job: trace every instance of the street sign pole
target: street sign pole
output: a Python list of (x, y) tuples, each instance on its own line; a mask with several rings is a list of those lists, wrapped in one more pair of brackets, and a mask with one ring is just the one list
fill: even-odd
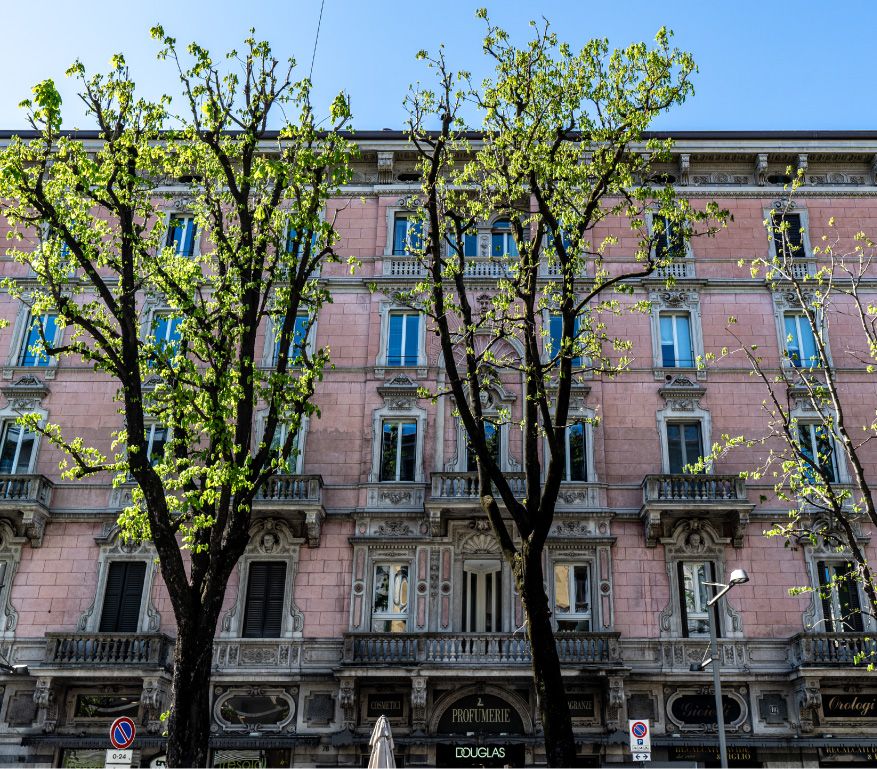
[(633, 756), (633, 760), (639, 762), (651, 761), (650, 725), (648, 719), (629, 720), (630, 749)]

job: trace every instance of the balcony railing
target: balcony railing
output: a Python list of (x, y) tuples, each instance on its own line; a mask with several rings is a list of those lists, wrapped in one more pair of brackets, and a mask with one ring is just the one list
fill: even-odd
[(42, 475), (32, 475), (4, 474), (0, 477), (0, 502), (34, 503), (49, 507), (51, 493), (53, 486), (52, 482)]
[(123, 665), (164, 668), (169, 664), (173, 645), (173, 640), (162, 634), (140, 634), (136, 633), (120, 634), (90, 633), (46, 633), (47, 644), (44, 661), (46, 665), (109, 666)]
[(643, 485), (645, 503), (661, 501), (693, 503), (703, 503), (722, 502), (728, 500), (746, 500), (745, 480), (736, 475), (663, 474), (646, 476)]
[(800, 634), (793, 639), (792, 652), (795, 663), (800, 666), (848, 666), (877, 664), (877, 634), (857, 633), (821, 633), (817, 634)]
[[(442, 472), (432, 474), (431, 497), (436, 498), (466, 500), (478, 500), (479, 494), (478, 472)], [(519, 497), (523, 497), (526, 490), (525, 473), (505, 473), (506, 478), (514, 494)]]
[[(529, 664), (531, 660), (530, 643), (524, 636), (507, 634), (350, 634), (344, 637), (344, 662), (348, 664), (409, 665), (453, 665), (468, 666)], [(563, 633), (556, 635), (555, 641), (562, 664), (616, 666), (622, 664), (618, 634), (606, 633)]]
[(668, 264), (657, 269), (656, 274), (659, 278), (668, 279), (666, 278), (681, 279), (691, 278), (695, 277), (694, 260), (689, 257), (676, 259)]
[(262, 501), (287, 502), (305, 502), (315, 504), (319, 504), (321, 500), (322, 477), (318, 475), (275, 475), (268, 479), (257, 494), (256, 499)]

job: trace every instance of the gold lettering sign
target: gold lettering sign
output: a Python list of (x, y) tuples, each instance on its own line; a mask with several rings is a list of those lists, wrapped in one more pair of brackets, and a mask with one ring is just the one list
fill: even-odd
[(824, 716), (828, 717), (877, 718), (877, 695), (841, 694), (830, 694), (824, 693), (822, 698)]

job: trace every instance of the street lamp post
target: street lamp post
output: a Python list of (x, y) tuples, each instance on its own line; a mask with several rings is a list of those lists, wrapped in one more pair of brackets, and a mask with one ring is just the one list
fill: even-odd
[(703, 662), (700, 667), (703, 668), (711, 662), (712, 666), (720, 759), (722, 769), (727, 769), (728, 765), (724, 717), (720, 676), (720, 661), (718, 653), (714, 606), (733, 586), (750, 581), (748, 575), (744, 569), (737, 569), (731, 572), (729, 583), (705, 583), (715, 587), (722, 588), (707, 602), (710, 637), (710, 652), (711, 658)]

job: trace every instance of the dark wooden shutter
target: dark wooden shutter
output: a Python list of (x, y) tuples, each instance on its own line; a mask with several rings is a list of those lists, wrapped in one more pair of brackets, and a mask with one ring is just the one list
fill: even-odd
[(257, 562), (250, 565), (247, 589), (243, 636), (249, 638), (279, 638), (281, 632), (285, 586), (286, 562)]
[(835, 632), (834, 623), (832, 619), (832, 613), (831, 590), (827, 587), (831, 581), (831, 576), (829, 572), (825, 561), (819, 561), (817, 564), (818, 577), (820, 589), (820, 597), (823, 614), (824, 624), (824, 632), (830, 633)]
[(110, 563), (107, 578), (99, 632), (133, 633), (138, 631), (138, 627), (146, 568), (146, 563), (141, 561), (132, 562), (116, 561)]
[(864, 633), (864, 627), (857, 579), (854, 574), (855, 568), (852, 563), (846, 562), (843, 567), (844, 578), (843, 583), (844, 589), (841, 594), (841, 611), (844, 616), (847, 625), (852, 632)]
[(680, 560), (677, 564), (678, 584), (682, 635), (687, 638), (689, 636), (687, 610), (685, 596), (684, 563)]
[[(722, 629), (721, 614), (719, 608), (724, 599), (717, 602), (713, 605), (712, 609), (714, 613), (713, 618), (716, 635), (717, 638), (722, 637)], [(717, 577), (715, 563), (713, 562), (709, 562), (710, 581), (714, 583), (718, 582)], [(714, 585), (711, 590), (711, 597), (715, 596), (717, 589)]]

